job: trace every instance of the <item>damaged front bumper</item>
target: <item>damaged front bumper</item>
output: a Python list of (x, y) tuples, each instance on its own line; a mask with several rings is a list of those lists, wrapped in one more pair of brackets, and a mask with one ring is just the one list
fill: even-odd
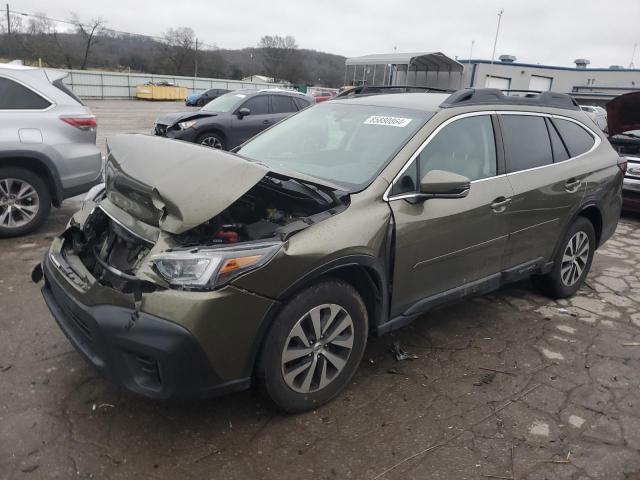
[(156, 399), (209, 397), (249, 387), (254, 360), (269, 313), (276, 302), (230, 286), (213, 292), (191, 292), (163, 289), (142, 293), (138, 303), (134, 300), (134, 296), (100, 284), (96, 279), (80, 275), (72, 269), (61, 253), (64, 241), (62, 237), (56, 239), (43, 261), (34, 271), (34, 280), (38, 280), (39, 274), (44, 275), (43, 296), (56, 321), (75, 348), (110, 381), (135, 393)]

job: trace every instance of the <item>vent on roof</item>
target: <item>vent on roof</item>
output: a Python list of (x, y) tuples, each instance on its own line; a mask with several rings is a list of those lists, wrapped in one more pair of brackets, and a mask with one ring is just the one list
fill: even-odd
[(500, 61), (504, 63), (514, 63), (517, 59), (515, 56), (511, 55), (500, 55), (499, 58)]
[(588, 59), (577, 59), (573, 61), (575, 62), (576, 68), (581, 69), (586, 69), (590, 62)]
[(613, 70), (624, 70), (624, 66), (620, 65), (612, 65), (608, 67), (610, 68), (608, 69)]

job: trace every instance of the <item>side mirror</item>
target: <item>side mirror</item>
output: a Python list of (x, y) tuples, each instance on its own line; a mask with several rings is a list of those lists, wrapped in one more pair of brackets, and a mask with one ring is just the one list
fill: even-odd
[(241, 108), (237, 111), (238, 118), (242, 118), (249, 115), (250, 115), (251, 112), (249, 108), (245, 107)]
[(419, 193), (425, 196), (436, 198), (462, 198), (468, 195), (470, 187), (470, 181), (467, 177), (447, 171), (437, 170), (431, 170), (422, 177), (420, 184)]

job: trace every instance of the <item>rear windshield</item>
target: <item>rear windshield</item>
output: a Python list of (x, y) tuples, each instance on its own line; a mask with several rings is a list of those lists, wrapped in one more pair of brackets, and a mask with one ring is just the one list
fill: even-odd
[(434, 113), (407, 109), (325, 102), (319, 105), (306, 109), (284, 121), (246, 143), (238, 152), (241, 156), (258, 161), (276, 170), (293, 171), (329, 181), (351, 191), (357, 191), (367, 186), (386, 165), (391, 158), (407, 143)]
[(57, 88), (72, 98), (80, 104), (85, 105), (78, 96), (63, 83), (62, 79), (58, 79), (52, 82), (52, 84)]
[(231, 92), (220, 96), (216, 98), (202, 107), (201, 111), (220, 112), (229, 112), (234, 110), (247, 96), (246, 94)]

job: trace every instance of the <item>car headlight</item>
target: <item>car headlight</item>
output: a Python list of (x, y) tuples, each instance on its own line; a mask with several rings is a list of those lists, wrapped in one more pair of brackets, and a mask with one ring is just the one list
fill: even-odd
[(282, 244), (271, 244), (255, 245), (241, 248), (237, 247), (226, 248), (177, 251), (171, 251), (156, 255), (151, 258), (152, 265), (155, 269), (170, 285), (198, 289), (213, 289), (221, 286), (243, 273), (261, 266), (270, 260)]
[(197, 120), (190, 120), (192, 121), (179, 122), (178, 125), (182, 130), (189, 128), (193, 126), (197, 123)]
[(636, 176), (636, 177), (640, 177), (640, 165), (628, 165), (627, 172), (626, 170), (627, 175)]

